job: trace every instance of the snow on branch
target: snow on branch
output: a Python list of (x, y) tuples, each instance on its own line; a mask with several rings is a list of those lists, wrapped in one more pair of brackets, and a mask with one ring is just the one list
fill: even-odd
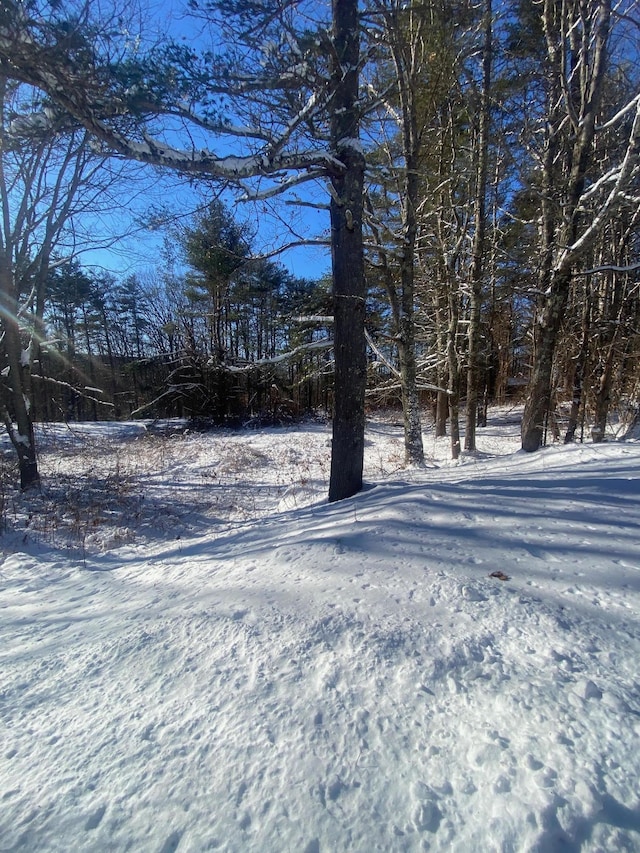
[(115, 404), (95, 396), (95, 394), (104, 394), (104, 390), (90, 386), (80, 387), (66, 381), (55, 379), (49, 376), (45, 376), (38, 373), (32, 373), (32, 378), (37, 379), (46, 384), (53, 385), (71, 390), (76, 394), (84, 399), (91, 401), (111, 409), (115, 408)]
[(618, 123), (628, 112), (637, 107), (640, 102), (640, 92), (610, 119), (605, 123), (596, 127), (596, 132), (601, 132), (608, 129)]
[(256, 201), (265, 200), (281, 194), (291, 188), (307, 182), (323, 178), (326, 174), (326, 169), (312, 168), (308, 172), (296, 173), (280, 180), (278, 182), (264, 190), (254, 190), (244, 187), (244, 192), (238, 201)]
[(619, 175), (621, 169), (617, 166), (610, 169), (602, 175), (590, 186), (584, 191), (581, 197), (581, 207), (583, 207), (585, 201), (596, 194), (604, 186), (615, 182)]
[(620, 266), (621, 265), (609, 264), (601, 265), (587, 270), (573, 273), (577, 277), (583, 277), (603, 272), (630, 273), (640, 270), (640, 262), (632, 264)]
[(260, 359), (243, 366), (231, 365), (217, 365), (230, 373), (245, 373), (260, 367), (274, 365), (286, 362), (302, 354), (313, 351), (325, 351), (333, 348), (333, 341), (324, 339), (303, 344), (291, 350), (274, 357)]
[(195, 174), (216, 178), (235, 183), (243, 179), (260, 176), (272, 176), (283, 172), (316, 169), (342, 172), (345, 168), (343, 163), (326, 150), (314, 150), (276, 154), (260, 153), (242, 156), (229, 155), (220, 157), (207, 149), (187, 150), (178, 149), (146, 136), (144, 143), (130, 140), (101, 122), (94, 119), (90, 128), (100, 139), (104, 145), (124, 157), (155, 165), (170, 167), (184, 173)]
[[(322, 147), (299, 148), (292, 140), (297, 128), (325, 109), (332, 96), (330, 87), (311, 94), (280, 130), (269, 132), (259, 127), (237, 126), (199, 114), (179, 99), (168, 103), (166, 98), (135, 92), (130, 96), (131, 86), (124, 93), (105, 86), (101, 67), (91, 64), (81, 67), (61, 60), (65, 58), (64, 47), (57, 53), (34, 38), (25, 21), (18, 18), (13, 13), (0, 27), (0, 72), (47, 93), (51, 100), (95, 137), (97, 150), (103, 154), (114, 153), (125, 158), (174, 169), (182, 173), (202, 176), (236, 184), (247, 178), (277, 175), (290, 172), (314, 172), (308, 179), (324, 174), (342, 174), (346, 168), (337, 155)], [(262, 150), (243, 155), (223, 155), (206, 147), (200, 148), (193, 145), (188, 125), (209, 131), (217, 137), (261, 140)], [(183, 148), (146, 131), (148, 121), (163, 115), (184, 119), (187, 145)], [(33, 119), (41, 132), (49, 117), (44, 113)], [(285, 180), (280, 188), (274, 188), (270, 194), (285, 190), (290, 184)], [(208, 89), (216, 90), (216, 80), (206, 83)], [(228, 91), (229, 82), (225, 81), (223, 90), (233, 97), (233, 91)], [(264, 90), (265, 82), (257, 79), (256, 83)], [(224, 141), (224, 150), (228, 150), (228, 142)]]
[(587, 248), (593, 239), (608, 220), (620, 200), (625, 189), (629, 184), (637, 169), (640, 158), (640, 96), (635, 101), (636, 112), (630, 133), (628, 145), (615, 182), (604, 202), (593, 218), (590, 225), (576, 241), (565, 249), (558, 265), (558, 269), (569, 268), (577, 254)]
[(368, 331), (365, 329), (365, 338), (368, 344), (371, 348), (380, 362), (382, 362), (390, 371), (395, 377), (400, 378), (400, 371), (394, 366), (391, 363), (376, 345)]

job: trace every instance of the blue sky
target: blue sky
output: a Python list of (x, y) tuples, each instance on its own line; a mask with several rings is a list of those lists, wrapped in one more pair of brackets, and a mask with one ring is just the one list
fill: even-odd
[[(204, 184), (194, 191), (187, 181), (170, 174), (159, 180), (155, 172), (150, 175), (150, 191), (148, 196), (139, 197), (127, 207), (127, 212), (96, 224), (96, 234), (104, 228), (105, 242), (110, 240), (110, 234), (130, 228), (135, 229), (109, 247), (84, 251), (80, 256), (81, 263), (111, 272), (118, 277), (152, 269), (162, 264), (163, 242), (170, 228), (145, 229), (140, 225), (131, 225), (131, 216), (143, 217), (156, 208), (161, 201), (169, 202), (178, 222), (188, 222), (191, 215), (217, 193), (213, 188), (208, 192)], [(261, 202), (246, 202), (234, 204), (232, 195), (224, 194), (224, 199), (239, 221), (247, 221), (251, 231), (255, 233), (254, 248), (257, 253), (270, 252), (294, 240), (298, 234), (306, 239), (326, 238), (329, 225), (329, 216), (326, 210), (292, 206), (279, 201), (268, 208)], [(274, 255), (274, 261), (279, 262), (296, 277), (314, 279), (318, 278), (330, 271), (330, 251), (328, 246), (298, 246)], [(286, 233), (290, 225), (294, 233)]]
[[(257, 253), (269, 252), (297, 239), (327, 239), (329, 224), (329, 212), (320, 206), (328, 203), (328, 195), (323, 187), (305, 185), (304, 200), (317, 200), (319, 207), (293, 206), (283, 198), (272, 199), (267, 202), (247, 202), (235, 204), (232, 193), (224, 193), (223, 198), (241, 221), (247, 220), (255, 236), (254, 247)], [(101, 228), (122, 230), (130, 220), (143, 218), (151, 211), (166, 207), (181, 220), (188, 219), (191, 214), (219, 194), (219, 186), (207, 187), (206, 182), (193, 183), (167, 171), (163, 173), (156, 169), (149, 169), (147, 191), (130, 199), (124, 198), (125, 211), (120, 222), (113, 216), (110, 222), (96, 222), (96, 233), (100, 233)], [(160, 254), (166, 229), (149, 230), (138, 226), (133, 233), (108, 248), (83, 252), (80, 259), (83, 264), (92, 265), (105, 269), (119, 276), (152, 269), (161, 262)], [(139, 14), (138, 22), (127, 25), (133, 44), (139, 40), (142, 47), (170, 35), (177, 39), (188, 40), (191, 45), (210, 46), (210, 37), (202, 33), (202, 23), (184, 15), (185, 2), (181, 0), (161, 0), (156, 3), (149, 2)], [(318, 278), (330, 271), (330, 252), (328, 247), (309, 246), (292, 248), (273, 257), (297, 277)], [(204, 137), (203, 145), (211, 142)]]

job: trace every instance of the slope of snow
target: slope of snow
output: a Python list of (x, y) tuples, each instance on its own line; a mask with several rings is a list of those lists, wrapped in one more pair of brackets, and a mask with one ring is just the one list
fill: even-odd
[[(69, 547), (44, 531), (25, 540), (7, 533), (0, 575), (0, 851), (26, 851), (332, 851), (639, 851), (640, 840), (640, 445), (634, 442), (552, 448), (530, 456), (513, 451), (516, 426), (497, 422), (479, 437), (482, 453), (462, 464), (391, 473), (399, 457), (399, 430), (384, 422), (369, 425), (367, 480), (379, 482), (351, 500), (328, 506), (321, 500), (328, 450), (326, 428), (177, 437), (180, 454), (164, 446), (156, 469), (128, 471), (119, 492), (123, 505), (138, 512), (121, 539), (83, 533), (82, 546)], [(54, 469), (63, 480), (78, 462), (56, 432)], [(443, 462), (447, 447), (424, 435), (430, 456)], [(243, 520), (239, 506), (252, 495)]]

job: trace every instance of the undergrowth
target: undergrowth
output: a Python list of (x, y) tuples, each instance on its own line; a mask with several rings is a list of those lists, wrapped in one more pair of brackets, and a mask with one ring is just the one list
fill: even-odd
[(292, 461), (296, 476), (293, 485), (322, 494), (326, 489), (329, 450), (325, 436), (302, 434), (257, 447), (252, 446), (253, 433), (223, 430), (198, 433), (187, 430), (118, 432), (118, 425), (97, 435), (78, 426), (69, 428), (49, 425), (41, 428), (39, 439), (39, 467), (41, 478), (40, 488), (22, 494), (17, 487), (17, 468), (8, 452), (0, 461), (0, 544), (6, 549), (35, 545), (74, 550), (83, 557), (88, 553), (109, 551), (124, 544), (161, 539), (178, 539), (187, 534), (215, 533), (231, 523), (244, 523), (275, 510), (282, 495), (291, 487)]

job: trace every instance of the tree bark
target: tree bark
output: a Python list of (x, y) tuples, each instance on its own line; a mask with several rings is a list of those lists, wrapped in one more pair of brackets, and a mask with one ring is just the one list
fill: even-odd
[(485, 0), (484, 43), (482, 61), (482, 83), (478, 126), (474, 226), (471, 272), (471, 291), (468, 339), (467, 402), (465, 437), (465, 451), (476, 451), (476, 425), (478, 421), (478, 407), (480, 372), (479, 365), (480, 343), (480, 325), (483, 289), (482, 285), (486, 220), (486, 201), (489, 134), (489, 92), (491, 81), (492, 47), (492, 0)]
[(416, 384), (417, 378), (417, 372), (415, 350), (415, 337), (413, 324), (409, 319), (400, 333), (400, 338), (398, 342), (398, 349), (404, 424), (405, 464), (416, 466), (424, 466), (424, 454), (419, 397)]
[[(377, 243), (380, 260), (380, 269), (389, 300), (393, 322), (393, 331), (398, 353), (399, 374), (404, 422), (405, 465), (424, 465), (424, 451), (423, 447), (419, 397), (417, 389), (417, 368), (415, 348), (414, 295), (414, 272), (413, 249), (408, 262), (406, 256), (401, 260), (400, 279), (400, 293), (398, 293), (393, 273), (388, 263), (387, 255), (375, 227), (371, 226)], [(410, 245), (415, 246), (415, 238)], [(411, 270), (405, 270), (408, 264)]]
[(366, 382), (365, 309), (365, 285), (362, 231), (364, 173), (365, 160), (359, 144), (358, 69), (360, 43), (357, 0), (332, 0), (335, 56), (331, 72), (335, 89), (331, 122), (331, 149), (344, 165), (344, 170), (331, 175), (332, 193), (330, 208), (333, 284), (335, 370), (333, 436), (329, 492), (329, 502), (349, 498), (362, 488), (364, 457), (364, 406)]
[[(580, 206), (593, 149), (597, 114), (604, 86), (611, 11), (611, 0), (593, 0), (599, 11), (593, 33), (582, 32), (582, 44), (574, 45), (567, 33), (576, 31), (576, 21), (564, 16), (569, 8), (550, 0), (544, 0), (543, 21), (550, 73), (550, 106), (548, 111), (546, 148), (544, 156), (542, 187), (542, 259), (539, 290), (544, 298), (538, 340), (521, 429), (522, 449), (529, 452), (538, 450), (543, 441), (545, 419), (548, 413), (552, 394), (551, 382), (554, 350), (562, 316), (568, 298), (574, 263), (585, 248), (583, 240), (577, 241), (582, 216)], [(561, 175), (557, 173), (558, 153), (565, 155), (569, 174)], [(568, 119), (574, 131), (561, 146), (561, 131)], [(558, 198), (558, 186), (565, 186), (565, 191)], [(567, 53), (571, 54), (572, 67), (568, 68)], [(576, 15), (588, 7), (584, 3), (584, 9), (576, 7)]]
[(593, 443), (600, 443), (605, 441), (607, 420), (608, 416), (611, 397), (611, 388), (613, 372), (613, 361), (614, 349), (612, 345), (607, 352), (605, 358), (601, 373), (598, 380), (595, 396), (594, 415), (594, 422), (591, 431), (591, 435)]
[[(614, 372), (615, 354), (622, 325), (620, 316), (616, 321), (610, 321), (605, 336), (605, 341), (600, 343), (599, 363), (600, 371), (595, 392), (594, 411), (594, 421), (591, 432), (591, 436), (594, 443), (599, 443), (605, 441), (606, 427), (611, 399)], [(615, 313), (611, 312), (614, 318)]]
[(447, 433), (447, 420), (449, 416), (449, 406), (448, 393), (444, 390), (448, 385), (448, 346), (447, 342), (448, 328), (448, 313), (449, 309), (446, 288), (443, 282), (446, 276), (442, 273), (435, 285), (436, 343), (438, 356), (437, 371), (437, 384), (440, 390), (437, 391), (435, 415), (435, 438), (445, 437)]
[(577, 357), (574, 371), (572, 403), (569, 416), (569, 420), (564, 440), (565, 445), (571, 443), (574, 439), (578, 423), (583, 394), (583, 384), (589, 349), (590, 313), (590, 298), (586, 295), (583, 313), (580, 350)]
[[(447, 433), (446, 426), (449, 413), (448, 406), (448, 395), (444, 390), (437, 391), (435, 412), (434, 425), (436, 438), (445, 437)], [(439, 378), (438, 384), (444, 384), (444, 380)], [(444, 370), (439, 375), (444, 376)]]
[(549, 296), (540, 322), (534, 362), (523, 417), (521, 431), (522, 449), (527, 452), (534, 452), (542, 446), (546, 419), (551, 402), (553, 359), (557, 337), (568, 295), (571, 274), (568, 272), (555, 277), (553, 291)]
[(39, 485), (39, 480), (33, 423), (30, 411), (29, 381), (30, 359), (23, 351), (20, 328), (17, 314), (18, 306), (10, 262), (5, 253), (0, 256), (0, 314), (4, 331), (4, 345), (8, 368), (7, 381), (9, 385), (12, 413), (5, 407), (2, 415), (9, 436), (18, 456), (21, 489), (26, 490)]
[(448, 398), (450, 425), (450, 434), (451, 456), (454, 461), (459, 458), (461, 450), (459, 419), (460, 373), (459, 361), (456, 343), (459, 317), (458, 312), (458, 293), (451, 280), (449, 288), (449, 308), (450, 312), (449, 331), (447, 345), (447, 351), (449, 378)]
[[(400, 266), (400, 280), (401, 294), (400, 301), (401, 313), (399, 325), (399, 357), (404, 418), (405, 460), (406, 464), (420, 466), (424, 464), (424, 455), (419, 398), (417, 387), (417, 371), (415, 345), (415, 251), (417, 228), (417, 210), (419, 193), (418, 178), (418, 159), (413, 149), (418, 147), (415, 128), (410, 132), (405, 127), (405, 158), (407, 174), (405, 185), (405, 200), (404, 246)], [(405, 111), (410, 112), (409, 102), (411, 93), (405, 93)], [(415, 124), (415, 117), (409, 114), (404, 124)]]

